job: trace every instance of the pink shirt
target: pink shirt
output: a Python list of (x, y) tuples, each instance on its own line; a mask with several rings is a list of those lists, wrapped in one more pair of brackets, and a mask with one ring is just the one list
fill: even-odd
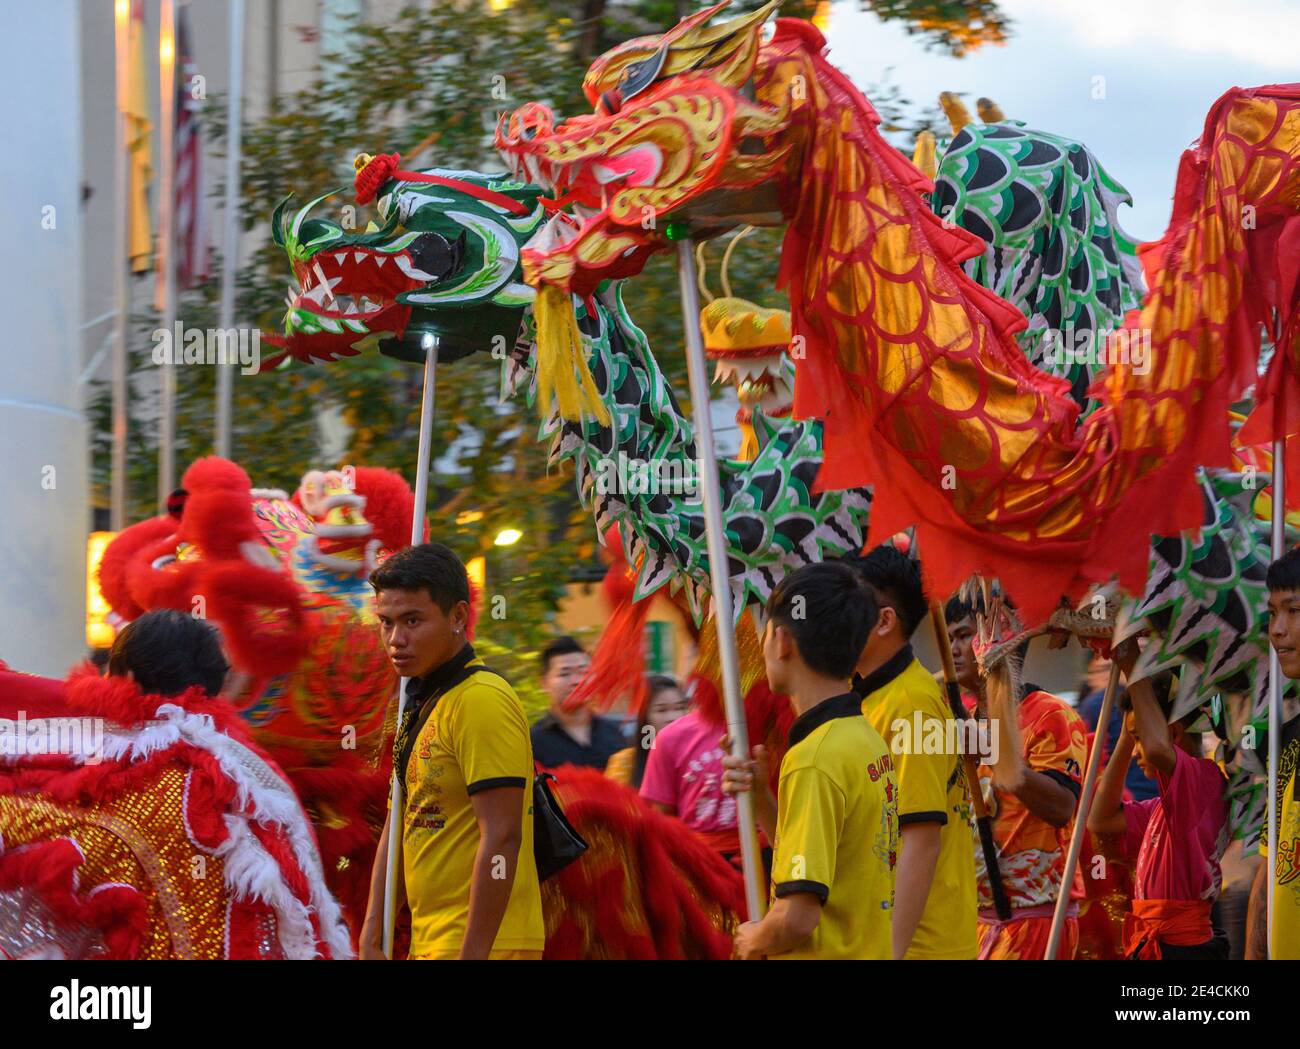
[(645, 800), (674, 807), (678, 817), (691, 829), (701, 834), (735, 830), (737, 821), (735, 799), (721, 791), (722, 759), (726, 754), (718, 745), (725, 730), (704, 720), (697, 712), (692, 711), (658, 731), (648, 757), (640, 793)]
[(1143, 801), (1122, 803), (1127, 823), (1126, 845), (1130, 854), (1137, 852), (1133, 898), (1144, 900), (1216, 900), (1221, 886), (1220, 861), (1228, 842), (1228, 804), (1225, 798), (1227, 782), (1217, 765), (1208, 759), (1195, 757), (1175, 747), (1175, 767), (1170, 777), (1158, 772), (1159, 797)]

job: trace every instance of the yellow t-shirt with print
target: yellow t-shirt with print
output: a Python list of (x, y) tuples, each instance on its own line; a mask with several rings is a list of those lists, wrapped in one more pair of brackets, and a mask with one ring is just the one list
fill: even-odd
[(826, 700), (799, 717), (790, 730), (791, 745), (782, 762), (778, 787), (777, 827), (773, 847), (771, 900), (806, 891), (822, 902), (821, 919), (810, 938), (789, 952), (769, 956), (774, 959), (888, 959), (891, 955), (891, 926), (898, 830), (893, 760), (880, 736), (861, 713), (858, 699), (852, 692)]
[[(481, 835), (470, 798), (477, 791), (507, 786), (522, 788), (521, 811), (522, 837), (510, 899), (493, 946), (494, 951), (541, 951), (544, 946), (544, 929), (533, 845), (532, 785), (534, 769), (528, 723), (518, 697), (502, 678), (480, 671), (441, 695), (417, 738), (406, 771), (402, 847), (406, 893), (412, 916), (410, 957), (415, 958), (459, 950), (466, 931), (472, 873)], [(483, 666), (476, 658), (469, 666)]]
[(861, 710), (886, 743), (892, 753), (899, 792), (899, 830), (911, 823), (931, 822), (940, 824), (940, 844), (933, 881), (906, 957), (910, 959), (975, 959), (978, 950), (977, 903), (972, 808), (960, 752), (948, 744), (958, 739), (948, 728), (952, 718), (939, 685), (907, 646), (887, 663), (858, 684), (858, 692), (864, 694)]
[[(1278, 777), (1278, 836), (1280, 844), (1272, 869), (1275, 887), (1273, 923), (1269, 957), (1275, 960), (1300, 960), (1300, 809), (1295, 796), (1296, 765), (1300, 757), (1300, 716), (1282, 725)], [(1271, 854), (1266, 813), (1259, 850), (1266, 863)]]

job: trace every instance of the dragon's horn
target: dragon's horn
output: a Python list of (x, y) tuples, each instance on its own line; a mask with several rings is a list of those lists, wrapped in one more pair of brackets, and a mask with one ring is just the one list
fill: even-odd
[(700, 240), (696, 246), (697, 280), (697, 286), (706, 303), (712, 303), (716, 297), (707, 286), (707, 275), (706, 240)]
[(725, 297), (731, 298), (731, 289), (728, 277), (728, 267), (732, 253), (741, 239), (753, 231), (755, 227), (751, 224), (743, 227), (731, 239), (724, 252), (720, 269), (720, 280)]
[(977, 111), (981, 120), (986, 124), (1004, 122), (1006, 118), (999, 105), (994, 101), (986, 97), (982, 97), (977, 100)]
[(945, 91), (939, 94), (939, 102), (950, 122), (954, 136), (958, 134), (964, 127), (972, 122), (972, 118), (967, 108), (956, 93)]
[(285, 247), (287, 225), (285, 218), (295, 197), (291, 194), (282, 199), (277, 205), (273, 213), (271, 223), (272, 238), (276, 246), (281, 248)]
[(936, 149), (936, 142), (934, 134), (928, 130), (922, 130), (917, 136), (912, 159), (913, 164), (932, 182), (937, 172)]

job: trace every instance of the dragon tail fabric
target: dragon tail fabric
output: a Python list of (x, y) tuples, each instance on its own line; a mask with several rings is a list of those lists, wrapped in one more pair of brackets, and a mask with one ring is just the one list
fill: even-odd
[[(808, 161), (782, 259), (781, 282), (790, 292), (796, 338), (803, 335), (807, 352), (796, 378), (795, 415), (826, 420), (826, 463), (818, 486), (836, 488), (878, 483), (870, 543), (915, 524), (926, 556), (927, 582), (938, 591), (950, 591), (973, 571), (1002, 578), (1030, 620), (1045, 619), (1062, 593), (1073, 599), (1116, 573), (1125, 589), (1140, 593), (1147, 571), (1147, 534), (1173, 534), (1199, 523), (1200, 506), (1192, 476), (1197, 464), (1228, 464), (1226, 408), (1250, 380), (1259, 338), (1249, 341), (1250, 310), (1240, 310), (1249, 258), (1240, 230), (1222, 219), (1243, 203), (1293, 192), (1300, 154), (1261, 156), (1246, 136), (1266, 131), (1268, 120), (1251, 118), (1229, 94), (1223, 127), (1212, 118), (1198, 156), (1215, 177), (1179, 194), (1176, 247), (1136, 326), (1152, 332), (1149, 368), (1118, 362), (1092, 391), (1102, 404), (1081, 426), (1066, 385), (1030, 366), (1012, 338), (1026, 323), (1012, 306), (970, 280), (959, 265), (984, 249), (982, 241), (963, 229), (949, 229), (920, 202), (927, 181), (877, 131), (878, 118), (862, 94), (816, 50), (806, 57), (823, 92), (808, 124)], [(783, 22), (771, 46), (778, 56), (812, 52), (810, 27), (783, 33)], [(1215, 230), (1214, 264), (1201, 265), (1185, 241), (1199, 229)], [(1246, 109), (1278, 103), (1241, 98)], [(1187, 215), (1191, 206), (1213, 214)]]
[[(576, 710), (585, 700), (591, 700), (597, 709), (607, 710), (623, 696), (631, 696), (631, 707), (639, 716), (648, 697), (643, 639), (654, 595), (635, 601), (636, 575), (621, 556), (608, 568), (602, 587), (608, 613), (607, 622), (592, 656), (588, 670), (564, 703), (565, 709)], [(616, 535), (609, 547), (621, 553), (621, 542)]]

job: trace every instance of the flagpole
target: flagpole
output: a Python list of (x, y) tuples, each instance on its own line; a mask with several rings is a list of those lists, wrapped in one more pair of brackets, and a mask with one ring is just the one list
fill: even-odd
[(1110, 720), (1117, 690), (1120, 666), (1117, 654), (1112, 650), (1111, 666), (1083, 781), (1072, 834), (1050, 929), (1045, 960), (1056, 960), (1070, 900), (1071, 889), (1079, 860), (1101, 756), (1108, 737)]
[(129, 164), (127, 153), (127, 65), (129, 57), (130, 0), (115, 0), (116, 98), (115, 184), (114, 271), (116, 312), (114, 322), (112, 369), (112, 430), (110, 528), (117, 532), (124, 528), (127, 491), (126, 454), (128, 411), (127, 325), (129, 316), (129, 209), (130, 205)]
[[(1268, 776), (1267, 806), (1269, 857), (1266, 861), (1271, 867), (1267, 883), (1267, 933), (1268, 957), (1272, 957), (1276, 886), (1276, 859), (1279, 850), (1277, 807), (1282, 709), (1283, 677), (1276, 649), (1270, 643), (1269, 650)], [(1273, 446), (1271, 523), (1272, 527), (1272, 559), (1276, 562), (1285, 552), (1285, 449), (1286, 439), (1283, 412), (1286, 395), (1286, 360), (1278, 362), (1282, 370), (1282, 380), (1278, 388)], [(1279, 345), (1278, 352), (1283, 352), (1285, 348)]]
[[(740, 678), (726, 544), (711, 415), (709, 389), (699, 317), (700, 312), (694, 243), (690, 235), (677, 239), (678, 265), (696, 446), (701, 459), (701, 488), (711, 580), (714, 625), (717, 633), (723, 684), (723, 697), (732, 755), (747, 760), (751, 756)], [(757, 921), (763, 914), (764, 875), (759, 854), (753, 795), (748, 792), (737, 794), (737, 821), (749, 921)]]
[(160, 423), (159, 428), (157, 504), (161, 512), (175, 486), (175, 428), (176, 364), (182, 351), (181, 340), (174, 336), (176, 317), (175, 201), (174, 177), (175, 169), (175, 23), (174, 0), (162, 0), (159, 36), (160, 106), (161, 137), (160, 142), (161, 177), (160, 226), (159, 236), (163, 259), (163, 329), (171, 341), (172, 357), (161, 365)]
[[(238, 213), (239, 180), (242, 145), (242, 97), (244, 0), (230, 0), (228, 100), (226, 168), (224, 212), (224, 254), (222, 272), (219, 326), (228, 333), (233, 325), (235, 290), (238, 261), (239, 218)], [(218, 362), (215, 419), (215, 451), (218, 456), (230, 458), (232, 443), (232, 412), (234, 369), (234, 361)]]
[[(429, 474), (431, 463), (431, 437), (434, 414), (434, 396), (438, 350), (438, 338), (431, 334), (425, 334), (422, 343), (426, 355), (418, 440), (417, 473), (414, 491), (414, 508), (411, 530), (411, 546), (420, 545), (424, 539)], [(394, 766), (391, 783), (383, 913), (382, 950), (386, 958), (392, 958), (396, 913), (396, 891), (402, 833), (403, 807), (402, 770)], [(398, 707), (396, 726), (400, 731), (406, 700), (405, 691), (408, 678), (402, 677), (399, 682)]]

